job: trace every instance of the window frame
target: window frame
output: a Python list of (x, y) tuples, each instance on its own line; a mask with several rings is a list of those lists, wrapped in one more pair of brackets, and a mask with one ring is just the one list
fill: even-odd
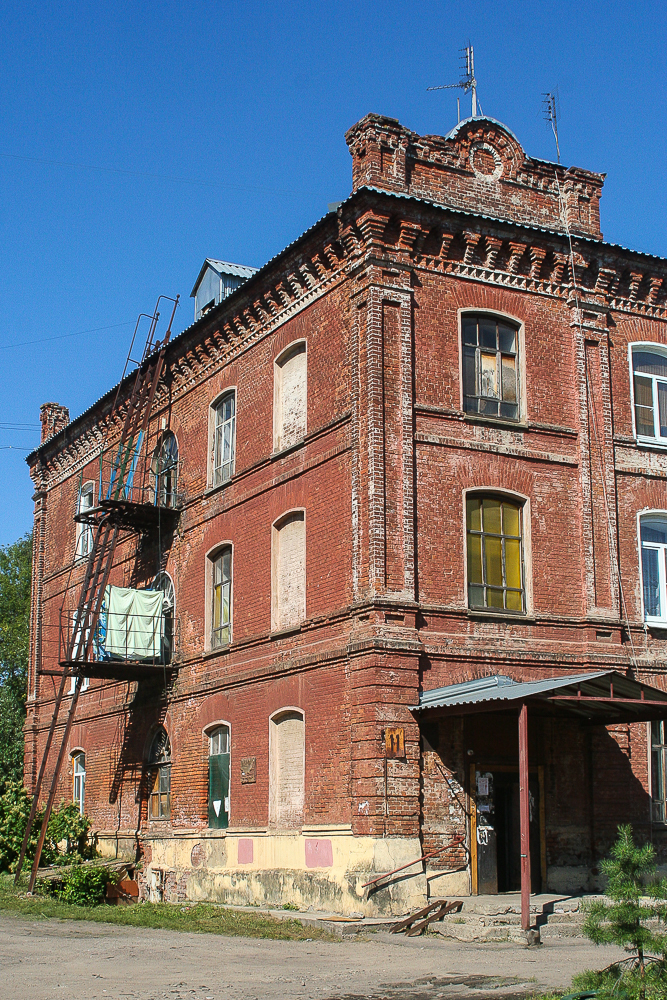
[[(171, 790), (171, 773), (173, 761), (173, 756), (170, 736), (165, 726), (161, 725), (154, 729), (151, 735), (148, 747), (147, 766), (149, 785), (148, 791), (147, 816), (149, 822), (170, 822), (172, 809)], [(152, 760), (155, 742), (160, 732), (166, 733), (168, 751), (168, 760), (162, 761), (156, 761)], [(163, 795), (167, 795), (168, 807), (166, 812), (162, 813), (162, 799)], [(162, 786), (163, 776), (168, 779), (167, 792), (163, 791)], [(158, 805), (158, 814), (153, 813), (153, 802), (157, 799)]]
[[(232, 645), (233, 639), (234, 604), (234, 563), (235, 547), (232, 541), (225, 540), (218, 543), (206, 552), (205, 559), (205, 597), (206, 601), (205, 618), (205, 638), (204, 647), (206, 651), (222, 651), (227, 649)], [(213, 636), (215, 585), (215, 561), (226, 549), (230, 549), (230, 571), (229, 614), (229, 640), (224, 643), (214, 643)]]
[[(217, 395), (209, 405), (208, 461), (208, 489), (216, 489), (230, 482), (234, 477), (236, 470), (236, 450), (238, 407), (238, 394), (236, 386), (228, 386)], [(217, 411), (230, 396), (234, 401), (232, 453), (231, 470), (227, 477), (222, 476), (218, 481), (216, 477), (215, 454), (216, 447)]]
[(637, 513), (637, 532), (638, 560), (640, 587), (641, 614), (642, 620), (646, 626), (658, 628), (667, 628), (667, 543), (647, 543), (647, 549), (656, 549), (663, 552), (663, 559), (658, 561), (661, 609), (664, 611), (661, 617), (647, 616), (644, 594), (644, 574), (643, 559), (644, 543), (641, 536), (642, 521), (653, 519), (657, 521), (662, 521), (667, 529), (667, 510), (661, 509), (645, 509)]
[[(298, 446), (308, 434), (308, 346), (306, 338), (298, 338), (284, 347), (274, 359), (273, 369), (274, 375), (273, 402), (273, 455)], [(282, 372), (284, 363), (288, 360), (288, 356), (303, 345), (305, 372), (305, 405), (303, 435), (288, 444), (283, 443), (284, 434), (282, 413), (283, 409), (283, 385)]]
[[(500, 488), (496, 486), (476, 486), (463, 490), (462, 502), (463, 546), (463, 592), (465, 607), (469, 614), (477, 615), (509, 617), (514, 620), (523, 620), (533, 614), (531, 519), (531, 502), (528, 496), (514, 491)], [(473, 607), (469, 603), (468, 557), (468, 514), (467, 510), (468, 500), (475, 497), (504, 500), (517, 504), (520, 508), (521, 551), (523, 592), (523, 610), (519, 611), (497, 607)]]
[[(298, 507), (284, 512), (273, 521), (271, 528), (271, 632), (279, 632), (292, 629), (298, 630), (307, 618), (308, 596), (308, 583), (307, 560), (308, 556), (307, 535), (307, 520), (305, 507)], [(304, 595), (302, 617), (296, 622), (289, 624), (284, 624), (279, 621), (278, 592), (279, 537), (281, 528), (292, 516), (302, 514), (303, 526), (304, 573)]]
[[(87, 560), (92, 549), (94, 534), (94, 529), (92, 525), (76, 522), (75, 557), (77, 561), (82, 561)], [(84, 509), (89, 510), (93, 508), (95, 504), (95, 494), (96, 484), (94, 480), (88, 480), (82, 484), (77, 497), (76, 510), (77, 515), (81, 513)], [(83, 508), (82, 503), (84, 492), (91, 494), (91, 502), (89, 507)], [(83, 542), (84, 538), (88, 540), (87, 548), (83, 552)]]
[[(85, 792), (86, 770), (86, 755), (83, 748), (78, 747), (70, 750), (70, 756), (72, 771), (72, 803), (79, 806), (79, 812), (81, 816), (85, 815)], [(76, 770), (77, 762), (83, 757), (84, 764), (81, 771)], [(80, 787), (80, 791), (77, 794), (77, 783)]]
[[(457, 310), (458, 334), (459, 378), (460, 408), (466, 418), (495, 421), (514, 426), (525, 423), (527, 410), (525, 356), (525, 324), (522, 319), (510, 313), (488, 308), (469, 305)], [(463, 326), (465, 317), (482, 316), (491, 317), (512, 326), (516, 329), (516, 347), (517, 417), (512, 417), (468, 411), (465, 406), (466, 390), (465, 392)]]
[[(231, 812), (231, 783), (232, 729), (231, 723), (223, 718), (207, 724), (202, 733), (206, 741), (208, 765), (207, 817), (208, 829), (227, 829), (229, 825)], [(211, 754), (212, 740), (215, 733), (222, 728), (226, 728), (228, 737), (228, 748), (226, 752), (228, 759), (228, 766), (227, 795), (221, 811), (225, 813), (226, 821), (211, 826), (210, 801), (211, 771), (210, 761), (212, 756), (223, 756), (224, 752), (218, 755)]]
[[(157, 442), (152, 454), (150, 471), (152, 480), (151, 484), (152, 500), (156, 506), (172, 509), (178, 506), (178, 490), (180, 478), (181, 453), (178, 438), (174, 430), (168, 426), (160, 431)], [(166, 468), (171, 473), (174, 480), (168, 493), (165, 492), (165, 504), (159, 503), (162, 493), (162, 480), (165, 470), (160, 471), (160, 460), (165, 441), (172, 437), (176, 447), (176, 463)], [(175, 468), (175, 478), (172, 472)]]
[[(667, 749), (665, 725), (665, 720), (654, 720), (647, 723), (648, 733), (648, 767), (650, 782), (650, 819), (653, 824), (667, 826)], [(654, 742), (654, 724), (661, 728), (662, 741)], [(656, 769), (656, 754), (660, 761), (660, 767)], [(659, 784), (659, 788), (655, 787)]]
[[(656, 342), (638, 341), (628, 343), (628, 356), (630, 391), (632, 423), (633, 436), (638, 445), (667, 450), (667, 437), (640, 435), (637, 427), (635, 389), (635, 375), (633, 354), (635, 350), (662, 355), (667, 363), (667, 345)], [(667, 377), (656, 376), (644, 373), (638, 375), (652, 379), (652, 396), (654, 416), (654, 431), (656, 422), (658, 410), (657, 402), (654, 394), (656, 381), (663, 381), (667, 386)]]

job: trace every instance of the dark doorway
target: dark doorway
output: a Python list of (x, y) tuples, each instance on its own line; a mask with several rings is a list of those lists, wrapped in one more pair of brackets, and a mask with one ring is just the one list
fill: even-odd
[[(478, 893), (512, 892), (520, 890), (521, 884), (519, 789), (518, 770), (487, 770), (477, 767), (476, 772), (476, 787), (477, 821), (476, 832)], [(540, 781), (535, 773), (529, 779), (530, 810), (531, 892), (541, 892)]]

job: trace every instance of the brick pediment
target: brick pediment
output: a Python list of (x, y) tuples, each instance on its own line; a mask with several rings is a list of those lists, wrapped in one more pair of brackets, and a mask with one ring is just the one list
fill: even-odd
[(368, 186), (422, 198), (447, 207), (527, 225), (565, 231), (564, 215), (571, 232), (600, 239), (599, 202), (604, 176), (574, 167), (567, 168), (527, 156), (516, 137), (507, 127), (493, 119), (480, 116), (464, 120), (444, 136), (420, 136), (404, 128), (397, 120), (369, 114), (349, 130), (346, 138), (353, 160), (353, 190)]

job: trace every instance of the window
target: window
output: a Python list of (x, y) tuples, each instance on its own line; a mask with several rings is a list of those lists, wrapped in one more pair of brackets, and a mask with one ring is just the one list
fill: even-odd
[(484, 314), (465, 314), (462, 318), (464, 410), (468, 413), (519, 420), (518, 336), (518, 329), (507, 321)]
[(73, 781), (73, 802), (78, 806), (80, 814), (84, 816), (85, 802), (85, 779), (86, 775), (85, 764), (85, 754), (82, 752), (77, 752), (72, 757)]
[(153, 581), (152, 590), (161, 591), (163, 595), (161, 631), (161, 662), (167, 664), (171, 662), (173, 653), (174, 631), (174, 585), (168, 573), (160, 572)]
[(472, 495), (467, 498), (467, 564), (468, 604), (471, 609), (500, 609), (504, 611), (519, 613), (525, 611), (525, 592), (523, 568), (522, 535), (522, 505), (518, 502), (500, 497)]
[(644, 515), (640, 521), (642, 588), (643, 592), (644, 616), (647, 622), (658, 621), (667, 623), (667, 578), (666, 567), (667, 545), (667, 513), (663, 515)]
[(643, 345), (632, 349), (635, 422), (637, 438), (641, 439), (664, 440), (667, 444), (667, 353), (662, 353), (658, 350), (651, 350), (651, 345)]
[(152, 741), (148, 759), (149, 773), (149, 818), (155, 820), (165, 820), (170, 818), (171, 810), (171, 798), (170, 794), (171, 776), (171, 753), (168, 735), (164, 727), (160, 727), (155, 734)]
[[(93, 538), (93, 525), (81, 522), (77, 522), (77, 533), (76, 554), (77, 558), (83, 559), (88, 557), (92, 548)], [(94, 507), (94, 483), (90, 482), (83, 484), (80, 492), (77, 507), (77, 515), (84, 515)]]
[(306, 343), (302, 342), (288, 348), (275, 362), (274, 383), (274, 451), (280, 451), (300, 441), (306, 435), (307, 419), (307, 386)]
[(303, 821), (305, 762), (305, 730), (303, 713), (297, 709), (288, 709), (277, 713), (270, 719), (270, 802), (269, 813), (270, 825), (282, 829), (292, 829), (300, 827)]
[(178, 468), (179, 458), (177, 441), (173, 432), (168, 431), (162, 437), (154, 452), (151, 470), (155, 491), (155, 504), (162, 507), (175, 507), (177, 500)]
[(225, 546), (212, 557), (212, 617), (211, 644), (213, 648), (229, 644), (231, 640), (232, 620), (232, 546)]
[(230, 731), (228, 725), (220, 725), (209, 732), (209, 792), (208, 823), (210, 828), (218, 828), (223, 829), (228, 827), (230, 810), (229, 799), (230, 753)]
[(212, 449), (212, 485), (216, 486), (229, 480), (234, 475), (235, 449), (235, 393), (232, 391), (223, 396), (212, 409), (213, 426), (212, 431), (213, 440)]
[(273, 531), (272, 572), (272, 631), (287, 628), (304, 620), (306, 616), (306, 581), (305, 516), (302, 510), (287, 515), (274, 525)]
[(665, 735), (665, 722), (661, 720), (651, 722), (651, 779), (653, 822), (667, 823), (667, 747)]

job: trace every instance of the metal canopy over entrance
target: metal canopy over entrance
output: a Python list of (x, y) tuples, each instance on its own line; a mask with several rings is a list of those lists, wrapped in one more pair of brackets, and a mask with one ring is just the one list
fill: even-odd
[[(648, 721), (667, 717), (667, 693), (624, 676), (612, 670), (555, 677), (533, 681), (516, 681), (504, 675), (494, 675), (443, 687), (421, 693), (418, 705), (411, 710), (428, 718), (516, 710), (518, 715), (519, 777), (519, 809), (522, 928), (528, 931), (530, 924), (531, 859), (530, 852), (530, 802), (528, 746), (528, 711), (535, 717), (574, 717), (589, 725), (607, 725)], [(472, 809), (471, 838), (475, 834), (476, 810)]]

